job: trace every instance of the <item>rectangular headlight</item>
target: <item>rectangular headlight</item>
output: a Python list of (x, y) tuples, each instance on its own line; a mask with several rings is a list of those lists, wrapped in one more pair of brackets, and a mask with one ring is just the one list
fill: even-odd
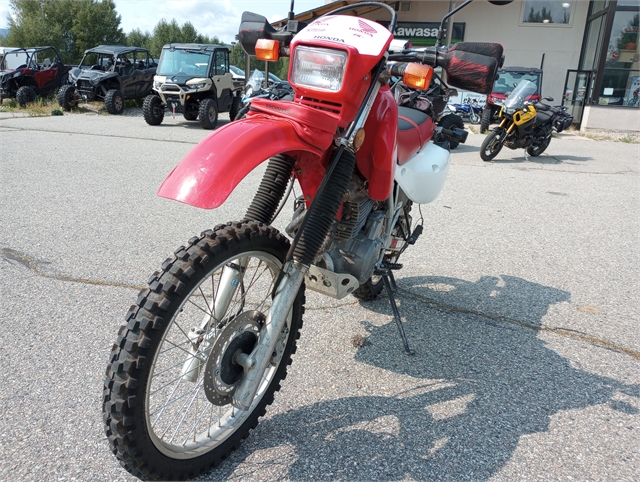
[(292, 74), (292, 83), (314, 89), (335, 92), (340, 90), (344, 74), (348, 54), (344, 51), (329, 49), (300, 46), (295, 49), (294, 54)]

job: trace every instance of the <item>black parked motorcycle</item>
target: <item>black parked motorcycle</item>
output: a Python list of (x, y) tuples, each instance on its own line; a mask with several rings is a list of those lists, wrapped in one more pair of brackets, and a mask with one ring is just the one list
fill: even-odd
[[(527, 97), (536, 92), (536, 85), (526, 79), (520, 83), (506, 99), (500, 111), (500, 124), (489, 133), (481, 145), (480, 152), (481, 158), (485, 161), (490, 161), (495, 158), (504, 146), (513, 149), (524, 148), (529, 156), (536, 157), (543, 153), (550, 143), (553, 130), (561, 132), (572, 124), (574, 118), (568, 114), (566, 107), (558, 106), (553, 107), (539, 102), (526, 101)], [(542, 100), (554, 101), (550, 96)]]
[(289, 82), (281, 81), (270, 85), (266, 88), (261, 86), (259, 89), (255, 90), (252, 89), (247, 91), (247, 95), (242, 98), (243, 106), (233, 120), (243, 119), (250, 109), (252, 101), (257, 98), (260, 98), (272, 100), (293, 100), (294, 94), (293, 90)]

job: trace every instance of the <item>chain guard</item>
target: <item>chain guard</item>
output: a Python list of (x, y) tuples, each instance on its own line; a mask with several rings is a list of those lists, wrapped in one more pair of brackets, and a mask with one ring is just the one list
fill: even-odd
[(266, 318), (263, 313), (254, 310), (242, 313), (224, 327), (213, 346), (207, 362), (204, 374), (204, 390), (207, 398), (213, 405), (222, 406), (230, 404), (236, 389), (244, 373), (243, 368), (232, 360), (238, 351), (247, 354), (251, 353), (259, 340), (259, 334), (264, 324)]

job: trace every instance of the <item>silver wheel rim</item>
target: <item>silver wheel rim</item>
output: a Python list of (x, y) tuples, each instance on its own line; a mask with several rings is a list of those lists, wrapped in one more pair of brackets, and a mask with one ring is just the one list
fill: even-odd
[[(214, 406), (208, 401), (203, 387), (206, 359), (202, 362), (202, 368), (196, 382), (185, 381), (181, 373), (184, 362), (193, 357), (187, 350), (192, 345), (187, 336), (191, 328), (200, 324), (203, 317), (212, 314), (205, 299), (210, 301), (213, 293), (217, 293), (220, 276), (223, 268), (229, 262), (240, 264), (240, 258), (226, 260), (217, 266), (187, 295), (171, 321), (156, 352), (150, 372), (145, 397), (145, 417), (151, 440), (158, 450), (167, 456), (176, 459), (191, 459), (202, 455), (216, 448), (236, 432), (249, 417), (266, 392), (274, 377), (282, 357), (291, 324), (291, 314), (288, 320), (288, 325), (278, 343), (278, 357), (268, 367), (249, 411), (238, 410), (228, 405), (221, 407)], [(230, 314), (236, 314), (244, 304), (242, 311), (259, 310), (266, 315), (271, 307), (271, 289), (282, 264), (275, 256), (261, 251), (241, 253), (242, 260), (247, 260), (242, 289), (238, 289), (225, 315), (215, 314), (216, 319), (223, 319)], [(214, 324), (209, 332), (215, 340), (223, 330), (216, 329)]]

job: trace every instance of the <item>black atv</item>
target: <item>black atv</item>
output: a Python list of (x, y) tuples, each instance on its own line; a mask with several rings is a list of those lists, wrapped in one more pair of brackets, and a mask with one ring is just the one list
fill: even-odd
[(242, 105), (241, 101), (244, 79), (234, 78), (229, 68), (229, 49), (223, 45), (174, 43), (163, 46), (154, 82), (154, 92), (146, 97), (143, 106), (144, 120), (150, 125), (159, 125), (163, 121), (166, 108), (173, 113), (181, 112), (186, 120), (193, 121), (198, 120), (204, 129), (213, 129), (217, 124), (218, 112), (228, 112), (231, 120), (235, 119)]
[(80, 100), (91, 101), (97, 99), (104, 101), (107, 111), (112, 114), (121, 114), (124, 109), (124, 100), (143, 98), (150, 93), (157, 65), (147, 49), (141, 48), (116, 45), (102, 45), (86, 51), (78, 67), (72, 69), (69, 73), (69, 84), (62, 87), (58, 93), (58, 103), (67, 111), (77, 105)]
[(37, 97), (53, 92), (61, 86), (67, 83), (67, 77), (71, 67), (64, 64), (55, 48), (51, 46), (24, 48), (12, 50), (4, 55), (4, 62), (16, 66), (16, 69), (10, 69), (0, 72), (0, 99), (9, 98), (15, 98), (20, 105), (24, 107), (27, 103), (34, 102)]

